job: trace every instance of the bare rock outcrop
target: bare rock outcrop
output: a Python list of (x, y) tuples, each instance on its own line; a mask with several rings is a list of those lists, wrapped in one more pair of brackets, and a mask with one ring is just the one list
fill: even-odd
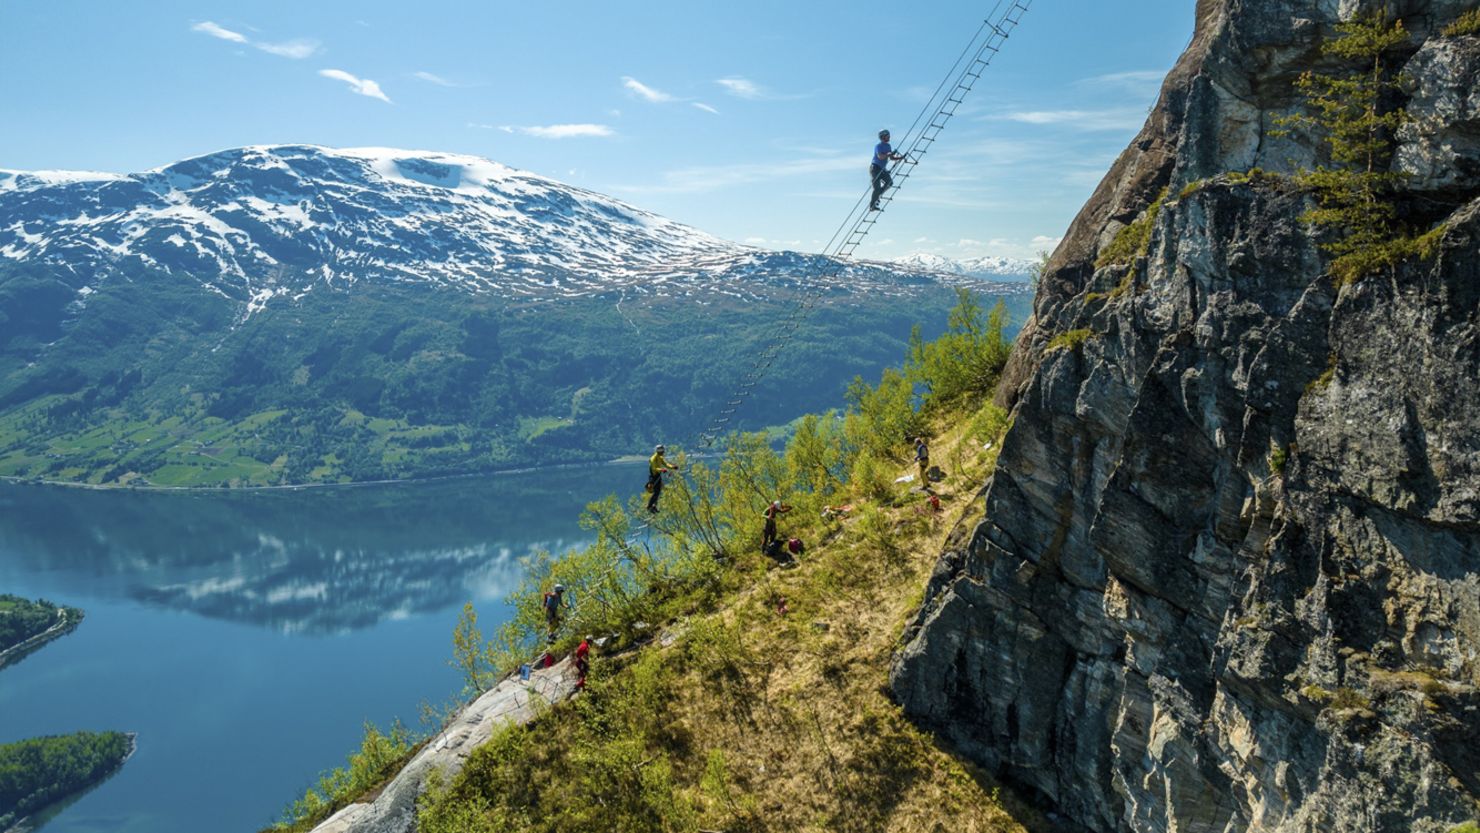
[[(1444, 831), (1476, 816), (1480, 801), (1480, 293), (1480, 37), (1445, 37), (1441, 29), (1474, 3), (1448, 0), (1202, 0), (1193, 44), (1170, 78), (1145, 129), (1112, 169), (1050, 263), (1003, 396), (1015, 415), (986, 496), (986, 518), (963, 547), (944, 555), (892, 671), (891, 688), (908, 713), (966, 755), (1041, 798), (1078, 825), (1097, 831)], [(1311, 199), (1284, 179), (1225, 176), (1255, 167), (1284, 172), (1319, 161), (1320, 143), (1307, 134), (1271, 135), (1273, 119), (1298, 106), (1292, 80), (1325, 61), (1318, 47), (1340, 21), (1381, 9), (1402, 19), (1414, 38), (1402, 58), (1408, 123), (1397, 138), (1394, 168), (1405, 174), (1404, 211), (1443, 228), (1435, 256), (1338, 288), (1302, 216)], [(1133, 264), (1095, 268), (1096, 256), (1166, 188), (1147, 252)]]
[(316, 827), (312, 833), (411, 833), (416, 830), (416, 805), (432, 772), (437, 771), (449, 779), (461, 770), (469, 755), (506, 724), (530, 724), (546, 706), (571, 698), (576, 689), (576, 673), (570, 660), (566, 659), (550, 668), (533, 671), (528, 680), (510, 676), (466, 706), (446, 728), (415, 755), (412, 759), (372, 801), (348, 805)]

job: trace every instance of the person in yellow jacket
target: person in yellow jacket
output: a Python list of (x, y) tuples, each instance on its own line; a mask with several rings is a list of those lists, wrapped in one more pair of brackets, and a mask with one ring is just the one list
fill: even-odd
[(647, 488), (650, 493), (647, 508), (650, 513), (658, 513), (657, 505), (663, 486), (663, 473), (669, 471), (676, 471), (677, 467), (669, 464), (664, 457), (665, 445), (660, 444), (655, 447), (655, 451), (649, 462), (649, 477)]

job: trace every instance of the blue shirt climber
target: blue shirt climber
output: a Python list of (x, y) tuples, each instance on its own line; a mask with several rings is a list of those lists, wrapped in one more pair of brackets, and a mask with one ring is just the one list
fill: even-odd
[(886, 129), (878, 133), (880, 141), (876, 146), (871, 158), (870, 171), (873, 186), (873, 190), (870, 204), (870, 210), (880, 210), (879, 202), (881, 195), (893, 185), (892, 178), (888, 170), (888, 163), (892, 160), (901, 160), (905, 157), (893, 151), (890, 141), (890, 132)]

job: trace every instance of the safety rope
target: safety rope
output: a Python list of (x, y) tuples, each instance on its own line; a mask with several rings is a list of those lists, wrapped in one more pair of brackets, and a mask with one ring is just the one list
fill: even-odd
[(1027, 12), (1032, 0), (999, 0), (937, 88), (901, 141), (905, 156), (889, 170), (894, 182), (881, 197), (878, 212), (869, 209), (873, 186), (871, 182), (823, 251), (829, 263), (818, 273), (818, 278), (778, 327), (774, 338), (753, 362), (731, 395), (699, 437), (699, 448), (711, 449), (765, 376), (866, 237), (939, 136)]

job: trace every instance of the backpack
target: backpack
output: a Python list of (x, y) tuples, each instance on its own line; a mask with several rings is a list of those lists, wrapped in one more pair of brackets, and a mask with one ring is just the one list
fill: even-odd
[(775, 560), (783, 560), (784, 556), (783, 549), (783, 543), (777, 538), (766, 545), (764, 552), (766, 556)]
[(788, 551), (794, 555), (799, 555), (803, 553), (805, 548), (803, 542), (798, 538), (793, 537), (788, 540), (787, 545)]

